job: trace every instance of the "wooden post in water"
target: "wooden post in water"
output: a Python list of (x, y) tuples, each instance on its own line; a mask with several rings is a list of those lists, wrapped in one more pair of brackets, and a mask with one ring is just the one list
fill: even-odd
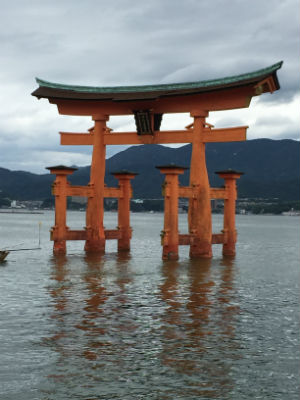
[(119, 180), (119, 187), (121, 190), (121, 194), (118, 200), (118, 229), (120, 233), (120, 237), (118, 240), (118, 251), (130, 251), (130, 242), (132, 235), (132, 229), (130, 226), (130, 199), (132, 196), (132, 190), (130, 180), (134, 178), (138, 174), (124, 170), (121, 171), (111, 173), (115, 178)]
[(225, 181), (226, 198), (224, 200), (224, 221), (223, 230), (225, 238), (225, 241), (223, 245), (223, 255), (230, 256), (235, 256), (236, 252), (235, 247), (237, 239), (237, 233), (235, 223), (236, 199), (237, 198), (236, 181), (243, 173), (232, 170), (228, 170), (215, 172), (219, 175), (219, 177), (224, 179)]
[(163, 247), (162, 260), (177, 260), (178, 258), (179, 235), (178, 228), (178, 209), (179, 187), (179, 183), (178, 178), (179, 174), (183, 174), (186, 168), (172, 164), (164, 166), (157, 166), (161, 173), (165, 174), (164, 193), (165, 204), (164, 207), (164, 229), (162, 233), (162, 241)]
[(189, 226), (189, 233), (193, 235), (194, 237), (190, 247), (190, 258), (208, 258), (212, 257), (212, 231), (211, 208), (210, 189), (206, 165), (204, 132), (205, 124), (205, 117), (208, 113), (204, 111), (191, 113), (194, 118), (191, 164), (190, 169), (190, 187), (196, 188), (196, 196), (189, 201), (189, 212), (188, 216)]
[(55, 226), (51, 230), (51, 238), (54, 242), (53, 249), (54, 254), (66, 254), (66, 237), (67, 231), (66, 220), (67, 198), (67, 189), (68, 187), (67, 176), (73, 173), (78, 168), (72, 168), (61, 165), (58, 166), (49, 167), (46, 169), (50, 170), (50, 173), (56, 175), (56, 178), (53, 184), (53, 193), (55, 197)]
[(95, 124), (93, 132), (93, 150), (90, 177), (90, 184), (93, 188), (94, 192), (93, 196), (88, 199), (86, 214), (86, 225), (87, 237), (85, 245), (85, 252), (98, 252), (105, 253), (105, 236), (103, 223), (104, 213), (104, 188), (105, 166), (105, 159), (106, 147), (104, 141), (104, 135), (106, 131), (106, 122), (108, 118), (105, 114), (99, 116), (94, 116)]

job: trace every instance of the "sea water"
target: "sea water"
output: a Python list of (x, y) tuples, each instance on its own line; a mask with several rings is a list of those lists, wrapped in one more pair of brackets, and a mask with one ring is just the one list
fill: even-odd
[[(238, 241), (236, 259), (222, 258), (220, 245), (213, 245), (214, 257), (210, 260), (189, 260), (187, 246), (180, 246), (180, 261), (161, 261), (160, 232), (163, 226), (163, 214), (137, 213), (131, 216), (133, 230), (132, 249), (129, 254), (117, 254), (115, 240), (107, 242), (106, 254), (102, 256), (86, 256), (83, 250), (84, 242), (67, 242), (68, 255), (53, 258), (49, 232), (55, 216), (50, 211), (43, 214), (0, 214), (0, 249), (37, 248), (40, 234), (41, 249), (10, 252), (5, 263), (0, 265), (0, 400), (67, 399), (269, 399), (293, 400), (299, 397), (299, 218), (283, 216), (237, 216)], [(84, 212), (68, 212), (68, 225), (75, 230), (84, 227)], [(105, 227), (112, 230), (117, 224), (117, 214), (108, 212), (105, 216)], [(222, 216), (213, 216), (214, 232), (222, 230)], [(186, 215), (180, 215), (180, 233), (187, 233)]]

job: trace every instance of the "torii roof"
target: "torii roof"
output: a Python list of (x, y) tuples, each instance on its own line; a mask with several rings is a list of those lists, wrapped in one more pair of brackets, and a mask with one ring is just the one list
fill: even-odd
[(280, 88), (277, 76), (276, 71), (281, 68), (283, 62), (281, 61), (269, 67), (252, 72), (218, 79), (193, 82), (153, 85), (131, 86), (100, 87), (69, 85), (54, 83), (36, 78), (39, 87), (31, 94), (39, 98), (70, 100), (100, 100), (116, 102), (124, 101), (147, 100), (155, 100), (161, 98), (192, 95), (221, 90), (248, 86), (253, 87), (257, 84), (265, 80), (269, 79), (269, 83), (264, 83), (261, 87), (260, 93), (273, 91)]

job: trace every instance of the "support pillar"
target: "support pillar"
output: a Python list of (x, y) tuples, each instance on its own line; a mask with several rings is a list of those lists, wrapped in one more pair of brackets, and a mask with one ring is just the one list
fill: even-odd
[(190, 199), (189, 204), (188, 220), (189, 224), (189, 232), (193, 237), (190, 248), (190, 258), (208, 258), (212, 257), (212, 227), (211, 208), (210, 189), (206, 165), (204, 135), (205, 118), (208, 114), (206, 111), (190, 113), (194, 117), (193, 132), (192, 153), (190, 171), (190, 185), (188, 186), (195, 188), (196, 197)]
[(106, 147), (104, 143), (104, 136), (106, 129), (106, 121), (109, 120), (107, 116), (102, 115), (100, 116), (94, 116), (95, 124), (93, 132), (94, 132), (93, 150), (90, 177), (90, 186), (92, 186), (94, 190), (94, 195), (88, 199), (86, 214), (86, 221), (87, 239), (85, 245), (85, 252), (98, 252), (105, 253), (105, 236), (103, 223), (104, 213), (104, 188), (105, 166), (105, 159)]
[(68, 184), (67, 180), (67, 176), (73, 173), (77, 168), (71, 168), (61, 165), (59, 166), (49, 167), (47, 168), (51, 174), (55, 174), (56, 178), (53, 184), (53, 193), (55, 196), (55, 226), (51, 230), (51, 238), (54, 242), (53, 248), (53, 252), (55, 255), (62, 254), (66, 254), (66, 234), (67, 230), (66, 221), (67, 197), (67, 188)]
[(185, 167), (181, 167), (171, 164), (172, 165), (161, 166), (157, 166), (161, 173), (165, 174), (164, 195), (165, 200), (164, 209), (164, 229), (162, 233), (162, 243), (163, 247), (162, 258), (164, 260), (178, 260), (178, 248), (179, 244), (178, 223), (178, 208), (179, 186), (178, 175), (184, 173)]
[(226, 239), (223, 245), (223, 255), (228, 256), (235, 256), (236, 253), (235, 246), (237, 239), (237, 233), (235, 223), (236, 199), (237, 198), (236, 181), (244, 173), (235, 171), (229, 169), (229, 170), (215, 172), (219, 175), (219, 177), (225, 179), (225, 188), (227, 197), (224, 201), (224, 224), (223, 231)]
[(130, 226), (130, 199), (132, 196), (132, 190), (130, 180), (134, 178), (138, 174), (123, 170), (122, 171), (111, 173), (115, 178), (119, 180), (119, 186), (121, 190), (122, 195), (118, 200), (118, 229), (122, 235), (118, 240), (118, 251), (130, 251), (130, 242), (132, 235), (132, 229)]

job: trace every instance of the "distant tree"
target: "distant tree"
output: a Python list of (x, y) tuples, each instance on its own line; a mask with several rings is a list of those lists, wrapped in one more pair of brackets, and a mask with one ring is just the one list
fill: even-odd
[(47, 209), (48, 208), (53, 208), (55, 204), (55, 202), (54, 197), (52, 197), (44, 199), (41, 205), (41, 208)]
[(11, 201), (9, 199), (5, 198), (0, 198), (0, 207), (9, 207), (11, 203)]

